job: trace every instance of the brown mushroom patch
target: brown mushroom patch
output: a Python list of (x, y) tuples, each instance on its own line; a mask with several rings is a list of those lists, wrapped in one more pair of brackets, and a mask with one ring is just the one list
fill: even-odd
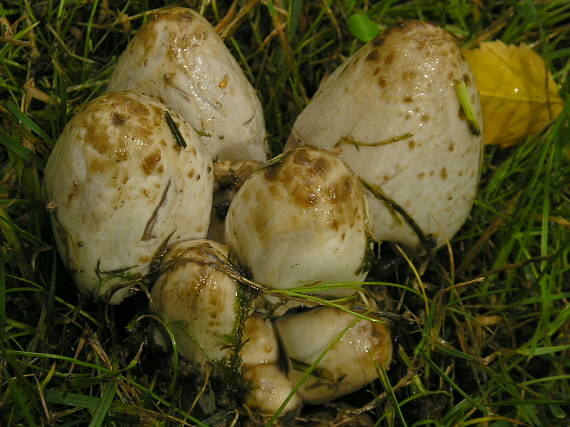
[(137, 40), (142, 46), (145, 53), (143, 57), (148, 55), (153, 50), (157, 40), (158, 36), (156, 26), (154, 20), (150, 20), (147, 24), (143, 25), (137, 34)]
[(100, 173), (104, 171), (106, 167), (106, 163), (102, 161), (99, 159), (95, 159), (90, 162), (89, 167), (90, 172), (95, 173)]
[(141, 167), (147, 175), (151, 175), (155, 170), (157, 166), (161, 159), (161, 156), (160, 151), (157, 150), (151, 154), (144, 159), (141, 165)]
[(116, 162), (122, 162), (128, 160), (129, 156), (129, 152), (124, 148), (120, 148), (116, 150), (115, 151), (115, 158)]
[(378, 51), (379, 50), (373, 49), (366, 57), (366, 61), (373, 62), (378, 62), (379, 58), (380, 60), (380, 55)]
[(72, 188), (69, 194), (68, 195), (68, 205), (70, 204), (73, 198), (77, 195), (79, 191), (80, 185), (78, 181), (74, 181), (72, 184)]
[(396, 53), (393, 51), (392, 51), (385, 57), (384, 62), (385, 65), (389, 65), (393, 63), (396, 57)]
[(111, 149), (112, 145), (109, 139), (108, 133), (103, 130), (101, 126), (87, 125), (86, 128), (86, 133), (87, 135), (86, 140), (87, 144), (91, 145), (98, 153), (102, 154), (106, 154)]
[(117, 126), (121, 126), (125, 123), (125, 119), (121, 114), (116, 111), (113, 111), (111, 114), (111, 121), (112, 125)]
[(331, 190), (329, 192), (329, 202), (336, 204), (340, 204), (346, 202), (352, 195), (353, 186), (354, 184), (350, 177), (346, 177), (336, 182), (331, 186)]
[(372, 45), (377, 48), (383, 45), (385, 38), (385, 34), (383, 34), (372, 41)]

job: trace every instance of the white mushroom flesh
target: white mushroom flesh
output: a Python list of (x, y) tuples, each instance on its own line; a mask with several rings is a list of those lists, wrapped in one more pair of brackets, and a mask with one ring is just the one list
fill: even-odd
[(199, 132), (213, 159), (230, 160), (249, 159), (263, 161), (267, 158), (264, 118), (260, 102), (255, 91), (232, 55), (212, 26), (200, 15), (189, 9), (178, 7), (159, 11), (151, 16), (131, 41), (120, 58), (109, 83), (107, 91), (131, 90), (155, 96), (176, 111)]
[[(428, 23), (412, 21), (386, 31), (382, 36), (366, 45), (336, 70), (321, 86), (311, 101), (296, 120), (286, 149), (302, 145), (313, 145), (329, 150), (337, 150), (340, 156), (359, 176), (380, 189), (383, 194), (401, 206), (417, 223), (425, 235), (430, 235), (439, 247), (452, 238), (468, 217), (477, 189), (480, 172), (482, 139), (470, 128), (456, 94), (456, 85), (465, 84), (469, 100), (479, 124), (481, 120), (480, 103), (473, 76), (455, 41), (446, 31)], [(372, 229), (377, 240), (397, 242), (418, 251), (420, 243), (417, 234), (402, 217), (369, 193)]]
[[(241, 263), (251, 271), (254, 280), (268, 287), (277, 289), (308, 285), (323, 281), (327, 282), (359, 281), (364, 279), (368, 271), (369, 239), (366, 198), (363, 190), (354, 174), (339, 158), (328, 152), (312, 147), (304, 147), (289, 153), (253, 173), (240, 189), (232, 201), (226, 219), (225, 239), (235, 251)], [(345, 294), (353, 291), (345, 289), (334, 292), (338, 294)]]
[(359, 319), (350, 314), (333, 308), (324, 307), (297, 314), (284, 316), (276, 321), (276, 328), (289, 362), (289, 378), (294, 385), (299, 383), (307, 370), (315, 363), (321, 354), (326, 351), (325, 355), (298, 391), (304, 401), (313, 404), (323, 403), (352, 392), (366, 385), (377, 377), (377, 369), (381, 367), (387, 369), (392, 357), (392, 346), (390, 332), (386, 324)]
[(174, 242), (184, 239), (205, 237), (208, 228), (213, 188), (212, 161), (198, 136), (174, 111), (169, 113), (186, 146), (181, 146), (166, 118), (167, 108), (149, 97), (129, 92), (107, 94), (91, 102), (73, 117), (59, 138), (48, 160), (45, 172), (45, 194), (59, 252), (81, 291), (118, 303), (127, 293), (120, 289), (134, 277), (140, 277), (148, 272), (150, 262), (160, 247), (167, 241)]

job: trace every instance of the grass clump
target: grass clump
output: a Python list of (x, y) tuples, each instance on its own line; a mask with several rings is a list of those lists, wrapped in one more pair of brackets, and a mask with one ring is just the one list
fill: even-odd
[[(152, 9), (176, 3), (195, 8), (216, 26), (261, 97), (272, 149), (278, 154), (289, 134), (293, 122), (318, 87), (319, 81), (362, 45), (348, 30), (351, 17), (363, 15), (382, 29), (403, 19), (431, 20), (453, 33), (464, 47), (473, 47), (482, 41), (499, 39), (507, 43), (527, 43), (541, 54), (561, 88), (561, 96), (568, 101), (570, 61), (570, 4), (566, 1), (533, 2), (509, 0), (477, 1), (331, 1), (269, 0), (211, 1), (92, 0), (79, 2), (4, 0), (0, 6), (0, 233), (0, 425), (88, 424), (93, 425), (171, 424), (190, 425), (232, 425), (245, 422), (249, 415), (233, 396), (226, 396), (207, 378), (197, 377), (188, 365), (151, 349), (145, 334), (154, 321), (145, 314), (146, 297), (140, 292), (119, 308), (82, 299), (56, 254), (42, 195), (42, 175), (47, 157), (65, 124), (81, 105), (103, 93), (117, 58)], [(544, 132), (513, 148), (486, 147), (480, 191), (470, 219), (448, 248), (434, 254), (442, 270), (431, 263), (424, 269), (405, 262), (385, 273), (386, 295), (395, 302), (389, 308), (396, 352), (390, 371), (378, 373), (378, 380), (367, 388), (325, 408), (308, 408), (296, 422), (303, 425), (318, 420), (339, 424), (352, 420), (375, 425), (570, 425), (570, 125), (570, 108), (568, 102), (557, 120)], [(173, 368), (178, 378), (172, 387)]]

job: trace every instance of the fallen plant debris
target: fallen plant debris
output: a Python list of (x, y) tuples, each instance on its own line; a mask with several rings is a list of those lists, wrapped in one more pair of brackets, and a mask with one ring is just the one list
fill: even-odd
[(489, 144), (496, 144), (506, 147), (519, 143), (530, 136), (538, 134), (558, 117), (565, 103), (559, 94), (559, 88), (542, 58), (526, 44), (515, 45), (507, 45), (499, 41), (483, 42), (477, 49), (464, 49), (463, 53), (473, 70), (481, 98), (484, 127), (484, 143)]

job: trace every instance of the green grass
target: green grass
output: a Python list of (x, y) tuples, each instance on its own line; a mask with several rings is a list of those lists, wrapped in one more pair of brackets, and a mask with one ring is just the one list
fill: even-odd
[[(3, 0), (0, 6), (0, 425), (117, 425), (152, 424), (225, 425), (249, 417), (236, 396), (224, 396), (214, 378), (207, 384), (182, 361), (156, 352), (147, 342), (146, 329), (157, 322), (147, 315), (145, 295), (137, 295), (118, 308), (80, 298), (56, 254), (42, 195), (42, 174), (49, 152), (65, 124), (81, 105), (103, 93), (117, 57), (152, 9), (177, 2), (141, 0), (43, 0)], [(430, 263), (419, 281), (407, 262), (382, 280), (393, 304), (389, 309), (396, 350), (391, 368), (366, 389), (325, 408), (309, 408), (300, 416), (309, 421), (321, 409), (340, 420), (356, 416), (372, 425), (533, 425), (570, 426), (570, 104), (546, 131), (513, 148), (486, 147), (481, 188), (471, 216), (449, 247), (435, 254), (443, 270)], [(520, 0), (366, 1), (242, 0), (220, 31), (259, 94), (264, 107), (271, 147), (277, 154), (287, 138), (293, 122), (323, 78), (363, 44), (347, 30), (350, 17), (364, 13), (382, 29), (407, 17), (432, 21), (452, 32), (464, 47), (474, 47), (479, 41), (500, 39), (507, 43), (527, 43), (541, 54), (561, 88), (561, 96), (568, 101), (570, 61), (570, 4), (567, 0), (533, 1)], [(232, 1), (177, 1), (196, 8), (216, 25), (228, 14)], [(199, 392), (199, 403), (188, 413)]]

